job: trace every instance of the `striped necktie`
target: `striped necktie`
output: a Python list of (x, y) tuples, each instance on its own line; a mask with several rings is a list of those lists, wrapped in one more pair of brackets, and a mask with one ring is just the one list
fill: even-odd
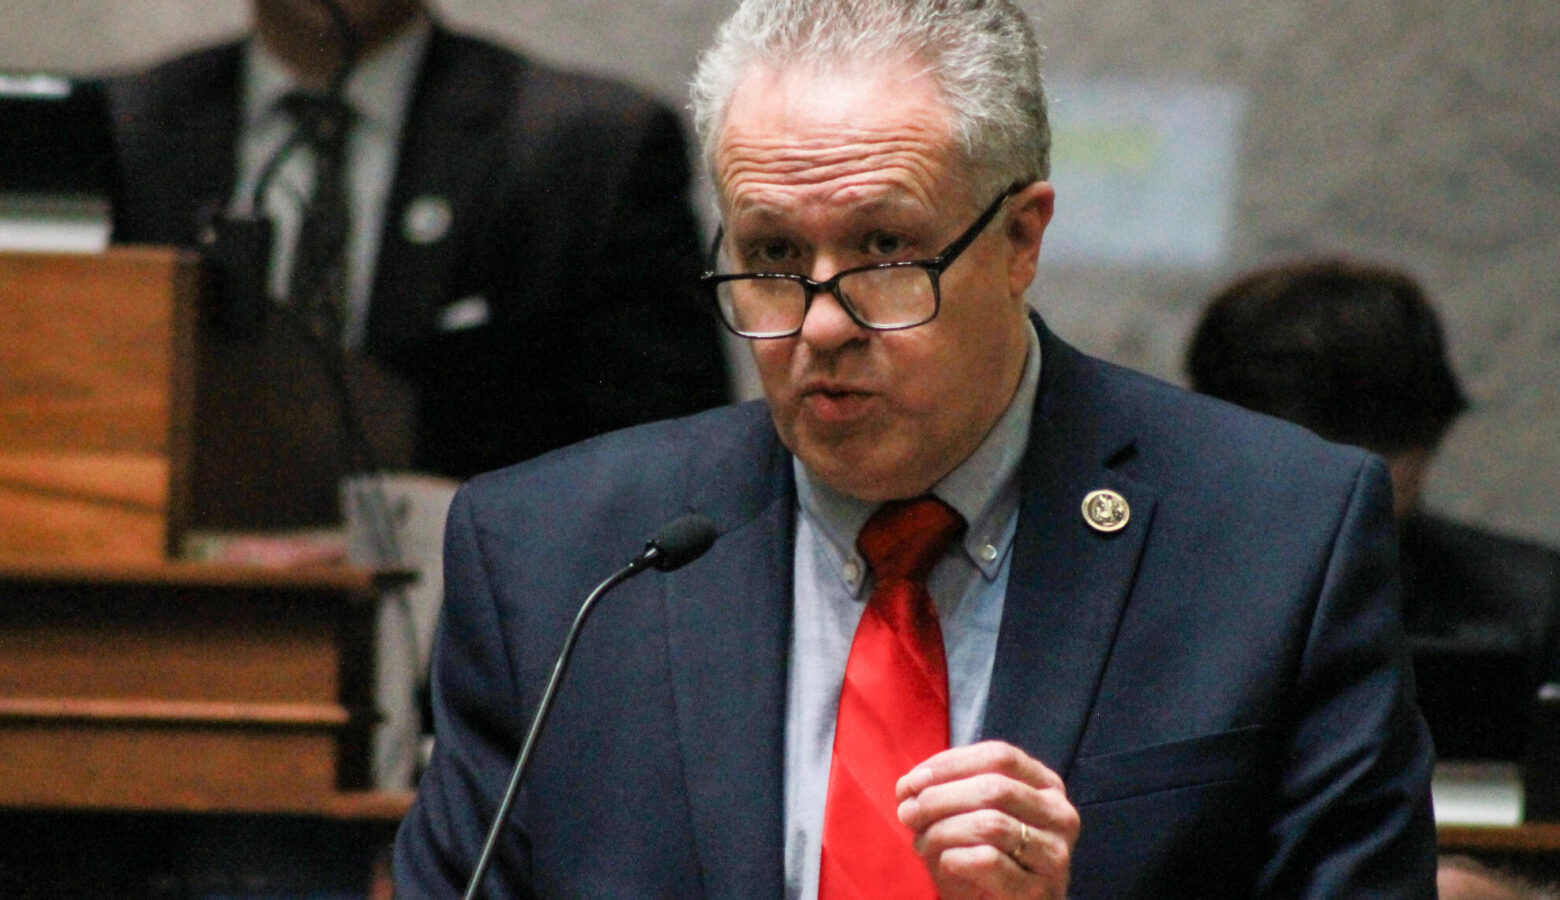
[(330, 347), (340, 347), (343, 332), (347, 291), (347, 246), (352, 227), (346, 187), (346, 147), (353, 116), (351, 108), (337, 98), (294, 91), (281, 99), (281, 106), (293, 119), (299, 131), (299, 141), (312, 151), (314, 166), (313, 190), (303, 209), (289, 285), (289, 301), (314, 337)]

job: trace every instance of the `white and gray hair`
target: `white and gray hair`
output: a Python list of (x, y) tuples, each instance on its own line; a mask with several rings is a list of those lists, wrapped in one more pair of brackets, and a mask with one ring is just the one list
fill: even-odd
[(952, 137), (970, 169), (970, 186), (985, 193), (1013, 183), (1047, 179), (1049, 172), (1050, 133), (1039, 65), (1040, 49), (1027, 14), (1012, 0), (745, 0), (720, 28), (712, 45), (702, 56), (691, 86), (694, 122), (706, 163), (713, 168), (713, 156), (728, 104), (743, 77), (757, 65), (777, 70), (801, 66), (825, 69), (863, 61), (906, 59), (922, 66), (940, 88), (951, 114)]

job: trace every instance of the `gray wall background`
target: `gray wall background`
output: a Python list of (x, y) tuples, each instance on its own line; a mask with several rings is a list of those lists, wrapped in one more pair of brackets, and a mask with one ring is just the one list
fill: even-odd
[[(1218, 265), (1198, 268), (1043, 263), (1032, 301), (1062, 334), (1089, 351), (1177, 382), (1181, 349), (1203, 300), (1214, 287), (1249, 265), (1314, 251), (1339, 251), (1402, 265), (1422, 279), (1443, 313), (1455, 359), (1475, 406), (1448, 438), (1428, 488), (1431, 507), (1506, 531), (1560, 544), (1560, 302), (1560, 7), (1551, 0), (1243, 0), (1199, 5), (1173, 0), (1053, 0), (1032, 7), (1048, 52), (1047, 74), (1065, 79), (1133, 78), (1168, 83), (1200, 82), (1233, 87), (1246, 95), (1229, 251)], [(725, 0), (435, 0), (446, 21), (522, 47), (543, 58), (619, 75), (680, 105), (694, 58), (730, 5)], [(244, 28), (244, 0), (4, 0), (0, 68), (90, 71), (137, 65)], [(1068, 228), (1068, 185), (1060, 182), (1055, 230)]]

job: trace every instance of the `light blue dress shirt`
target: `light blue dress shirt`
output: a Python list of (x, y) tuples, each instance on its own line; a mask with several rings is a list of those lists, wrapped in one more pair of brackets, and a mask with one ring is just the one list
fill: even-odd
[[(811, 476), (799, 460), (794, 462), (798, 499), (794, 567), (794, 599), (785, 742), (785, 819), (786, 893), (788, 900), (813, 900), (817, 897), (823, 824), (839, 696), (854, 633), (870, 592), (867, 567), (855, 549), (856, 534), (878, 506), (839, 494)], [(1025, 369), (1010, 405), (975, 452), (934, 486), (931, 492), (958, 511), (970, 525), (961, 546), (938, 561), (927, 581), (938, 610), (949, 670), (951, 739), (954, 746), (975, 743), (981, 732), (1002, 612), (1019, 501), (1019, 470), (1028, 435), (1041, 364), (1038, 338), (1031, 327)]]

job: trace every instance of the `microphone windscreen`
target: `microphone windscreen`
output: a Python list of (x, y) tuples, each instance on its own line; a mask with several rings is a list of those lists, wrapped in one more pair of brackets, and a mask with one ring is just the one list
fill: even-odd
[(647, 544), (647, 549), (653, 548), (659, 552), (650, 564), (659, 571), (670, 571), (686, 565), (705, 553), (716, 540), (718, 533), (714, 523), (707, 517), (698, 513), (690, 513), (672, 521), (661, 527)]

